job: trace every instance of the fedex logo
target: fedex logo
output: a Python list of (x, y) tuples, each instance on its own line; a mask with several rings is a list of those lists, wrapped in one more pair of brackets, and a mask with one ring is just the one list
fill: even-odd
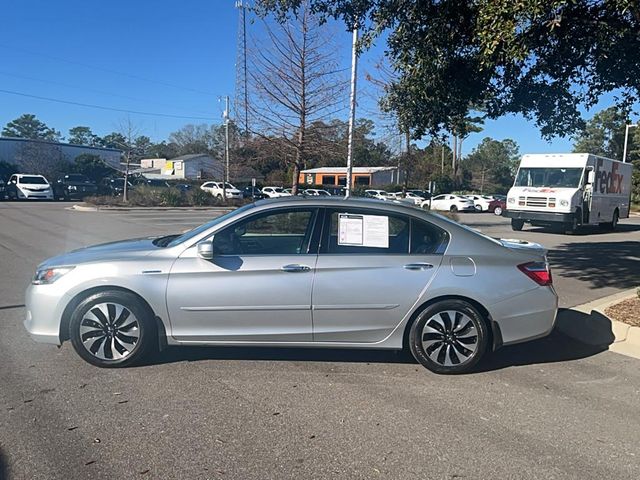
[(601, 193), (606, 193), (617, 194), (622, 193), (622, 184), (624, 176), (618, 173), (618, 164), (613, 162), (612, 163), (611, 172), (606, 172), (605, 170), (601, 170), (603, 163), (603, 159), (598, 159), (596, 164), (595, 175), (595, 180), (594, 191), (598, 191)]

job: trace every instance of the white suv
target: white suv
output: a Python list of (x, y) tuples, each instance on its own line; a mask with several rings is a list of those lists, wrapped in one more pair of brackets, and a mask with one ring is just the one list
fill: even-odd
[(226, 186), (226, 199), (242, 199), (243, 195), (241, 191), (236, 188), (236, 187), (229, 183), (224, 184), (223, 182), (206, 182), (200, 186), (200, 189), (207, 192), (212, 194), (215, 198), (222, 199), (223, 197), (223, 186)]
[(33, 174), (15, 174), (11, 176), (7, 185), (7, 192), (8, 198), (12, 200), (23, 199), (36, 199), (53, 200), (54, 198), (52, 187), (44, 176)]

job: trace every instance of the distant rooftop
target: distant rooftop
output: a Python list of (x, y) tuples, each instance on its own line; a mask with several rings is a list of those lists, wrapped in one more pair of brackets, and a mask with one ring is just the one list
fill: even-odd
[(202, 157), (204, 156), (213, 158), (210, 154), (206, 153), (202, 153), (198, 154), (190, 154), (182, 155), (168, 160), (172, 162), (177, 161), (187, 161), (196, 158)]
[[(317, 168), (302, 170), (301, 173), (334, 174), (346, 174), (348, 168), (344, 167), (320, 167)], [(398, 167), (385, 166), (387, 167), (352, 167), (352, 173), (357, 174), (368, 174), (383, 171), (396, 170)]]
[(14, 137), (8, 137), (0, 136), (0, 141), (25, 142), (35, 142), (43, 144), (47, 144), (61, 146), (78, 148), (89, 149), (103, 150), (105, 151), (122, 152), (122, 150), (113, 148), (102, 147), (98, 146), (93, 146), (52, 141), (38, 139), (34, 139)]

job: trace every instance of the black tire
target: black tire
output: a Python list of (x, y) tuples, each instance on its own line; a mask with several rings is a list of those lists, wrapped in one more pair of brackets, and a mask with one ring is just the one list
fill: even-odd
[(498, 207), (500, 206), (494, 208), (493, 213), (497, 216), (502, 216), (503, 211), (502, 207)]
[(581, 223), (579, 220), (581, 217), (581, 211), (577, 210), (573, 217), (572, 222), (568, 224), (565, 224), (564, 233), (568, 235), (573, 235), (577, 232), (578, 228)]
[[(148, 307), (135, 294), (116, 290), (105, 290), (89, 296), (79, 303), (71, 315), (69, 327), (69, 337), (75, 350), (82, 359), (95, 366), (105, 368), (127, 367), (138, 363), (151, 354), (158, 343), (157, 338), (157, 330), (153, 314)], [(117, 328), (122, 315), (116, 319), (117, 306), (129, 311)], [(101, 316), (96, 314), (96, 310), (100, 310), (106, 308), (108, 313)], [(112, 344), (107, 346), (108, 338), (112, 338)], [(97, 344), (96, 353), (91, 351)], [(85, 318), (90, 315), (97, 320)], [(109, 305), (113, 305), (114, 314)], [(128, 352), (123, 355), (122, 349)], [(112, 358), (115, 356), (122, 356), (121, 358)], [(111, 359), (108, 357), (111, 350)]]
[(454, 213), (458, 211), (458, 207), (456, 205), (452, 205), (449, 210)]
[[(443, 300), (430, 305), (421, 312), (412, 325), (409, 334), (409, 347), (415, 359), (430, 371), (440, 374), (459, 374), (471, 371), (484, 355), (486, 351), (489, 337), (486, 320), (482, 316), (470, 303), (462, 300)], [(451, 319), (451, 312), (455, 314)]]
[(523, 229), (524, 225), (524, 220), (518, 219), (511, 219), (511, 226), (513, 231), (520, 231)]
[(619, 216), (619, 212), (617, 208), (614, 211), (611, 222), (607, 224), (607, 229), (611, 231), (615, 231), (616, 230), (618, 226)]

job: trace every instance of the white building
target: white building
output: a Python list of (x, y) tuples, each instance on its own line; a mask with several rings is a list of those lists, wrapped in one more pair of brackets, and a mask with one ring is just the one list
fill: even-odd
[(187, 179), (192, 180), (205, 178), (222, 179), (224, 174), (224, 168), (223, 163), (207, 154), (190, 154), (177, 157), (169, 160), (161, 158), (145, 159), (141, 159), (139, 173), (143, 173), (148, 178), (154, 178), (167, 180), (180, 179)]

